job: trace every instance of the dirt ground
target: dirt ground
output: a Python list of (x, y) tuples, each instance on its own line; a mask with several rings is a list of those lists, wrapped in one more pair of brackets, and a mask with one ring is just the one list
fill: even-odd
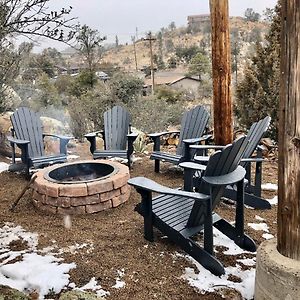
[[(23, 175), (3, 171), (0, 175), (0, 214), (0, 225), (3, 226), (4, 222), (12, 222), (31, 232), (37, 232), (39, 236), (39, 248), (51, 246), (54, 240), (60, 249), (77, 244), (93, 244), (89, 252), (85, 249), (79, 250), (74, 253), (63, 253), (64, 262), (75, 262), (77, 267), (70, 271), (71, 279), (78, 287), (86, 284), (94, 276), (105, 290), (109, 290), (110, 294), (106, 299), (223, 299), (220, 293), (202, 293), (189, 285), (184, 279), (180, 278), (183, 274), (185, 266), (193, 267), (195, 266), (182, 257), (173, 258), (176, 252), (183, 253), (180, 249), (162, 236), (159, 232), (155, 232), (156, 240), (152, 244), (143, 238), (143, 219), (134, 209), (141, 197), (133, 189), (129, 201), (121, 206), (97, 214), (72, 217), (72, 225), (70, 229), (64, 228), (63, 217), (43, 213), (35, 209), (31, 202), (31, 194), (28, 190), (13, 213), (8, 209), (27, 182)], [(153, 163), (148, 156), (142, 156), (142, 159), (135, 162), (130, 177), (145, 176), (167, 186), (174, 187), (182, 186), (183, 182), (182, 172), (171, 168), (169, 164), (163, 163), (160, 175), (153, 172)], [(272, 206), (271, 210), (261, 210), (245, 209), (245, 223), (253, 222), (256, 215), (264, 218), (269, 226), (271, 234), (276, 235), (276, 206)], [(269, 161), (263, 165), (263, 182), (277, 183), (277, 162)], [(221, 203), (218, 208), (218, 212), (224, 217), (232, 221), (234, 214), (234, 208), (230, 205)], [(117, 289), (111, 288), (115, 283), (117, 271), (122, 269), (126, 272), (122, 280), (126, 283), (124, 288)], [(249, 226), (245, 226), (247, 232), (255, 241), (258, 245), (263, 241), (262, 232), (253, 230)], [(79, 146), (76, 151), (81, 154), (81, 158), (90, 158), (86, 146)], [(240, 299), (239, 294), (229, 290), (224, 299)], [(225, 259), (222, 254), (218, 256), (225, 266), (234, 264), (235, 259)], [(271, 198), (276, 194), (273, 192), (264, 192), (264, 197)]]

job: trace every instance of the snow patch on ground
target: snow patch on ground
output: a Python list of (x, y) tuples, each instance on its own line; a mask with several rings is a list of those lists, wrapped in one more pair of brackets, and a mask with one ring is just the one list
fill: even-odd
[(0, 162), (0, 173), (4, 171), (7, 171), (9, 166), (10, 165), (4, 162)]
[(248, 223), (248, 226), (255, 230), (269, 232), (269, 228), (267, 224), (265, 223)]
[[(255, 272), (255, 268), (251, 268), (248, 270), (243, 270), (239, 264), (240, 263), (249, 266), (254, 266), (256, 258), (247, 258), (238, 260), (236, 266), (225, 268), (225, 275), (219, 277), (214, 275), (191, 257), (187, 255), (183, 255), (195, 265), (197, 271), (196, 273), (194, 268), (185, 268), (185, 271), (181, 278), (187, 280), (190, 285), (197, 288), (202, 292), (206, 291), (211, 292), (216, 291), (221, 288), (233, 288), (239, 291), (245, 299), (252, 299), (254, 296)], [(226, 255), (234, 255), (246, 253), (251, 253), (244, 250), (237, 246), (233, 241), (216, 229), (214, 227), (214, 246), (222, 246), (228, 249), (222, 253)], [(234, 275), (240, 278), (242, 282), (234, 282), (228, 279), (230, 274)], [(177, 256), (182, 257), (182, 254), (177, 254)]]
[(44, 296), (48, 294), (51, 291), (58, 293), (69, 283), (69, 274), (67, 274), (71, 269), (76, 267), (75, 263), (70, 264), (60, 263), (61, 259), (49, 255), (43, 256), (36, 253), (27, 253), (23, 255), (22, 260), (14, 263), (5, 265), (0, 267), (0, 280), (1, 284), (7, 285), (22, 291), (27, 291), (38, 290), (40, 299), (44, 299)]
[(75, 283), (68, 284), (70, 285), (68, 286), (77, 290), (84, 291), (92, 291), (96, 292), (97, 296), (103, 297), (111, 294), (109, 293), (111, 292), (103, 290), (101, 285), (99, 284), (95, 278), (96, 277), (92, 277), (90, 281), (88, 283), (81, 287), (80, 288), (76, 287)]
[(275, 196), (271, 199), (267, 199), (268, 202), (272, 205), (277, 205), (278, 203), (278, 196)]
[(275, 191), (279, 190), (278, 189), (278, 185), (277, 184), (269, 183), (265, 183), (267, 184), (262, 184), (261, 186), (262, 190)]
[(111, 287), (116, 288), (123, 288), (125, 286), (125, 282), (120, 279), (125, 275), (124, 269), (120, 269), (122, 270), (117, 270), (118, 277), (116, 279), (116, 284), (113, 286)]
[(265, 233), (261, 236), (267, 240), (274, 238), (274, 235), (273, 235), (269, 233)]

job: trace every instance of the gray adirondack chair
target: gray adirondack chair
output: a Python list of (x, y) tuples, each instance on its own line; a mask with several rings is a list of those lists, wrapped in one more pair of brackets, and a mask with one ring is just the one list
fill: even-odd
[[(270, 124), (271, 118), (268, 116), (254, 123), (253, 123), (248, 132), (247, 137), (249, 141), (244, 153), (240, 164), (246, 169), (246, 175), (245, 198), (245, 204), (246, 204), (255, 208), (264, 209), (270, 209), (271, 207), (270, 203), (261, 197), (262, 169), (262, 164), (263, 160), (262, 155), (262, 149), (259, 145), (261, 139), (264, 135), (268, 128)], [(211, 145), (191, 145), (190, 148), (199, 152), (202, 154), (209, 149), (221, 149), (225, 146)], [(224, 196), (231, 199), (236, 200), (236, 191), (235, 186), (228, 186), (225, 190)], [(194, 159), (202, 164), (206, 164), (209, 158), (207, 155), (203, 156), (197, 155)], [(251, 176), (251, 165), (253, 162), (255, 165), (255, 174), (253, 179)], [(251, 157), (256, 149), (257, 157)], [(201, 175), (201, 172), (198, 172), (197, 175)]]
[[(149, 134), (148, 135), (154, 142), (153, 152), (149, 158), (155, 160), (155, 172), (159, 172), (161, 160), (172, 163), (176, 165), (184, 161), (190, 160), (189, 145), (196, 144), (202, 141), (207, 141), (212, 135), (204, 135), (208, 122), (209, 118), (209, 114), (206, 109), (202, 106), (198, 106), (184, 113), (181, 124), (181, 128), (180, 131), (176, 131), (164, 132)], [(179, 134), (179, 143), (176, 150), (176, 154), (169, 153), (160, 151), (160, 139), (163, 135), (172, 134), (174, 133)]]
[[(242, 137), (211, 156), (198, 187), (198, 192), (191, 192), (168, 188), (161, 185), (149, 179), (142, 177), (133, 178), (128, 181), (129, 185), (133, 185), (142, 198), (141, 204), (137, 206), (137, 210), (144, 218), (144, 235), (147, 240), (153, 241), (153, 225), (157, 228), (172, 241), (176, 244), (214, 274), (219, 276), (225, 273), (224, 267), (218, 259), (214, 256), (213, 237), (213, 226), (233, 240), (236, 244), (245, 249), (252, 252), (256, 251), (256, 246), (252, 239), (244, 234), (244, 178), (246, 171), (239, 164), (248, 141), (246, 137)], [(237, 196), (235, 222), (235, 227), (219, 216), (213, 210), (218, 204), (226, 186), (237, 182), (238, 189)], [(204, 230), (204, 246), (203, 248), (191, 238), (202, 230)], [(183, 163), (193, 170), (197, 170), (200, 164), (192, 162), (185, 162)], [(152, 192), (159, 193), (160, 195), (152, 199)]]
[[(26, 107), (20, 107), (11, 115), (12, 131), (12, 136), (7, 137), (12, 147), (12, 161), (15, 165), (15, 145), (21, 149), (21, 158), (22, 162), (25, 166), (27, 176), (29, 176), (31, 168), (41, 168), (52, 164), (65, 162), (67, 159), (67, 150), (66, 148), (67, 144), (72, 137), (53, 134), (43, 133), (42, 128), (42, 124), (39, 115), (35, 112)], [(60, 139), (60, 154), (45, 155), (44, 146), (44, 137), (46, 136), (54, 137)]]
[[(90, 143), (90, 151), (93, 155), (94, 160), (95, 159), (111, 157), (116, 157), (127, 158), (129, 168), (132, 166), (131, 159), (134, 150), (133, 143), (139, 134), (131, 132), (130, 117), (129, 112), (123, 107), (119, 106), (115, 106), (111, 109), (110, 109), (104, 113), (104, 127), (103, 131), (98, 131), (91, 133), (86, 134), (85, 136)], [(96, 136), (101, 133), (104, 141), (104, 150), (96, 150)]]

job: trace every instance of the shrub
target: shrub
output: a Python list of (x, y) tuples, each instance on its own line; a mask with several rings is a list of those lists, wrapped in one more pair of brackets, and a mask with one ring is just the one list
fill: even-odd
[(176, 125), (180, 124), (182, 116), (184, 109), (181, 102), (173, 104), (168, 104), (166, 100), (156, 98), (152, 96), (147, 97), (139, 98), (134, 106), (129, 108), (132, 118), (132, 122), (133, 126), (142, 131), (148, 133), (160, 131), (165, 130), (170, 125)]

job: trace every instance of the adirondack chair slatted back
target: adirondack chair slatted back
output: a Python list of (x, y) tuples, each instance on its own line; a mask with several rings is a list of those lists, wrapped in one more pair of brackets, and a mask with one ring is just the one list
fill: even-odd
[[(249, 141), (249, 143), (245, 151), (243, 156), (244, 158), (248, 158), (252, 155), (259, 143), (264, 134), (268, 128), (271, 120), (272, 119), (268, 116), (259, 121), (252, 124), (247, 134), (247, 137)], [(248, 164), (247, 162), (243, 162), (240, 164), (244, 167)]]
[[(225, 147), (222, 151), (218, 151), (213, 154), (210, 158), (203, 176), (218, 176), (227, 174), (233, 171), (237, 168), (247, 146), (249, 142), (248, 138), (246, 137), (241, 137)], [(203, 205), (196, 201), (194, 205), (187, 224), (189, 226), (195, 226), (203, 224), (205, 213), (206, 213), (205, 208)], [(224, 192), (225, 186), (217, 186), (213, 188), (212, 204), (213, 210), (219, 202)], [(210, 186), (202, 180), (200, 183), (199, 190), (202, 193), (206, 194), (210, 194)]]
[(104, 113), (104, 121), (105, 143), (105, 150), (126, 150), (127, 136), (129, 132), (130, 120), (130, 116), (127, 110), (120, 106), (115, 106), (109, 110)]
[(28, 146), (29, 157), (39, 157), (44, 155), (44, 146), (43, 139), (42, 124), (38, 114), (32, 111), (26, 107), (19, 107), (11, 116), (11, 121), (13, 128), (15, 137), (18, 139), (31, 141)]
[(209, 119), (209, 114), (206, 109), (202, 106), (198, 106), (184, 113), (181, 124), (181, 129), (179, 138), (179, 142), (176, 153), (178, 155), (183, 155), (183, 140), (186, 139), (197, 138), (201, 137), (204, 133)]

